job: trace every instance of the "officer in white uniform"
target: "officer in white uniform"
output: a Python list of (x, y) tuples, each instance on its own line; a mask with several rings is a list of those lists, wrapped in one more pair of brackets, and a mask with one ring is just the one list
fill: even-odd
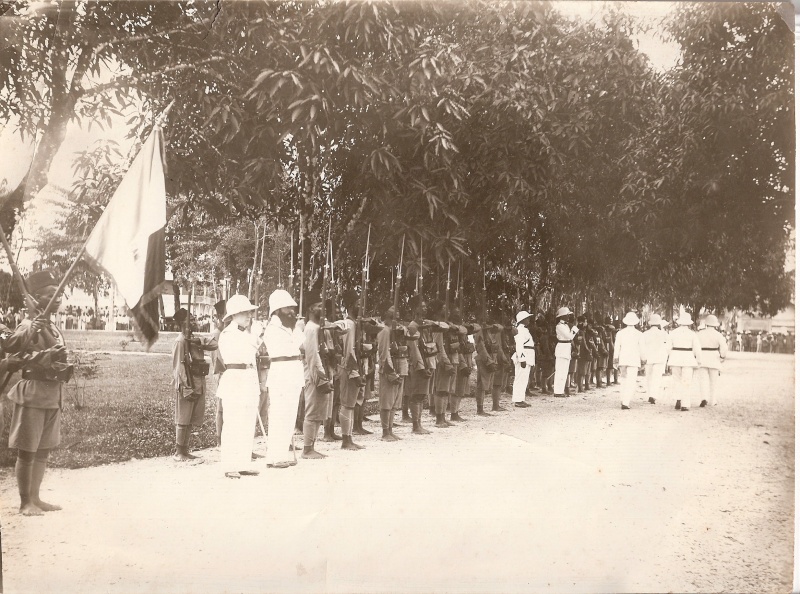
[(702, 400), (699, 407), (703, 407), (707, 405), (716, 406), (717, 402), (716, 397), (718, 382), (722, 365), (728, 353), (727, 341), (718, 330), (720, 324), (717, 317), (713, 315), (708, 315), (705, 320), (706, 327), (697, 333), (701, 348), (698, 372)]
[(225, 370), (220, 378), (217, 395), (223, 402), (223, 423), (221, 435), (221, 464), (227, 477), (238, 478), (243, 474), (258, 474), (251, 467), (251, 460), (260, 389), (256, 367), (256, 354), (259, 344), (259, 338), (250, 333), (249, 329), (252, 313), (256, 308), (245, 295), (234, 295), (226, 303), (226, 319), (231, 318), (230, 324), (221, 332), (218, 342), (220, 355), (225, 365)]
[(557, 343), (555, 350), (554, 397), (564, 397), (570, 395), (564, 391), (568, 374), (571, 357), (572, 345), (572, 341), (578, 331), (576, 326), (570, 328), (567, 322), (567, 317), (572, 314), (568, 307), (561, 307), (556, 314), (557, 321), (556, 328), (556, 333)]
[(622, 320), (625, 327), (617, 332), (614, 344), (614, 367), (620, 369), (622, 377), (621, 384), (621, 409), (627, 411), (630, 407), (630, 401), (636, 389), (638, 371), (642, 363), (643, 358), (642, 347), (642, 333), (635, 327), (639, 322), (638, 316), (633, 312), (628, 312)]
[(285, 468), (294, 464), (289, 459), (289, 447), (292, 440), (301, 391), (304, 385), (304, 370), (301, 352), (304, 336), (297, 323), (296, 314), (297, 304), (287, 291), (278, 289), (269, 296), (270, 319), (264, 332), (264, 342), (270, 358), (270, 367), (267, 379), (269, 394), (267, 453), (267, 468)]
[(702, 351), (697, 334), (689, 328), (693, 322), (690, 314), (684, 311), (677, 320), (678, 327), (670, 333), (671, 347), (668, 363), (672, 370), (673, 382), (673, 388), (677, 397), (675, 410), (688, 411), (691, 407), (691, 396), (693, 375)]
[(515, 371), (512, 392), (512, 400), (514, 406), (523, 408), (531, 406), (524, 400), (531, 370), (535, 365), (535, 348), (534, 341), (528, 326), (533, 321), (533, 314), (523, 310), (516, 315), (515, 353), (513, 359)]
[(649, 328), (642, 335), (643, 357), (646, 362), (645, 368), (648, 399), (649, 404), (655, 404), (662, 394), (663, 386), (663, 376), (671, 347), (669, 334), (662, 329), (662, 319), (659, 314), (655, 313), (650, 316), (648, 322)]

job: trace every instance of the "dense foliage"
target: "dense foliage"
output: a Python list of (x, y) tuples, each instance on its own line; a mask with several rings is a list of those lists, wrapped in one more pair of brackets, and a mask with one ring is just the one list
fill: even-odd
[[(370, 279), (375, 307), (388, 299), (402, 248), (404, 292), (444, 297), (449, 268), (454, 288), (458, 270), (467, 288), (485, 288), (490, 307), (541, 306), (588, 295), (601, 307), (655, 300), (716, 308), (735, 306), (773, 312), (789, 303), (793, 291), (783, 263), (794, 217), (793, 35), (772, 3), (679, 4), (665, 28), (683, 50), (680, 65), (667, 72), (656, 71), (636, 46), (634, 22), (611, 7), (596, 21), (569, 20), (550, 3), (469, 0), (465, 2), (187, 2), (57, 2), (26, 13), (22, 3), (4, 2), (6, 17), (0, 19), (0, 113), (42, 138), (26, 187), (29, 195), (41, 187), (69, 120), (109, 122), (114, 113), (128, 113), (131, 135), (145, 136), (157, 111), (175, 98), (167, 128), (172, 267), (181, 281), (231, 278), (241, 287), (250, 284), (247, 271), (260, 267), (265, 289), (273, 288), (289, 266), (288, 236), (297, 237), (294, 267), (305, 269), (307, 290), (318, 291), (330, 232), (339, 288), (360, 285), (368, 231), (371, 227)], [(465, 306), (479, 314), (481, 291), (467, 290)], [(266, 265), (256, 266), (259, 227), (267, 253)], [(88, 194), (75, 191), (76, 209)]]

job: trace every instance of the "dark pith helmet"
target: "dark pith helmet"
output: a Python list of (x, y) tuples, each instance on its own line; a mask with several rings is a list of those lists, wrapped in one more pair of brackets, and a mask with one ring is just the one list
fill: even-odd
[(36, 295), (40, 295), (42, 290), (47, 287), (57, 287), (58, 283), (52, 270), (47, 269), (32, 273), (27, 277), (26, 281), (27, 287), (31, 294)]

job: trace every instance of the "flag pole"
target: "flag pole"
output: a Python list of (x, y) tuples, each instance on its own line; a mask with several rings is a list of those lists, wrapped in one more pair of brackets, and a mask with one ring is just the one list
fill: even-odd
[(38, 309), (24, 282), (24, 278), (19, 270), (13, 257), (13, 253), (4, 230), (0, 224), (0, 238), (2, 241), (14, 277), (18, 285), (18, 288), (25, 300), (27, 309), (29, 310), (29, 315), (34, 318)]
[[(70, 267), (62, 279), (56, 291), (50, 300), (42, 315), (45, 317), (52, 312), (56, 302), (65, 288), (68, 281), (74, 272), (79, 262), (85, 253), (88, 244), (92, 234), (90, 233), (77, 255), (75, 260)], [(175, 104), (174, 98), (157, 119), (153, 127), (161, 127), (165, 119), (169, 112)], [(7, 240), (3, 242), (8, 243)]]

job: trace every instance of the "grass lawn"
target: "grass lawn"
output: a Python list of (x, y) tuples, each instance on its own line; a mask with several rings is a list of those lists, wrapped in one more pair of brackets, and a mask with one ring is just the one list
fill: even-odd
[[(131, 340), (131, 334), (125, 332), (73, 331), (64, 332), (71, 359), (80, 368), (91, 370), (88, 377), (75, 377), (66, 387), (61, 420), (61, 446), (51, 453), (50, 462), (57, 467), (78, 468), (171, 454), (174, 450), (174, 394), (171, 388), (171, 359), (169, 355), (176, 333), (163, 333), (149, 354), (135, 354), (144, 350), (141, 344)], [(215, 401), (214, 396), (207, 398), (204, 424), (192, 435), (192, 448), (212, 447), (216, 444), (214, 417)], [(0, 466), (13, 466), (17, 452), (7, 448), (12, 404), (3, 396), (3, 426), (0, 435)], [(377, 415), (378, 403), (373, 397), (366, 407), (367, 414)], [(474, 391), (474, 372), (470, 384), (470, 392)], [(17, 381), (14, 377), (8, 387)]]

